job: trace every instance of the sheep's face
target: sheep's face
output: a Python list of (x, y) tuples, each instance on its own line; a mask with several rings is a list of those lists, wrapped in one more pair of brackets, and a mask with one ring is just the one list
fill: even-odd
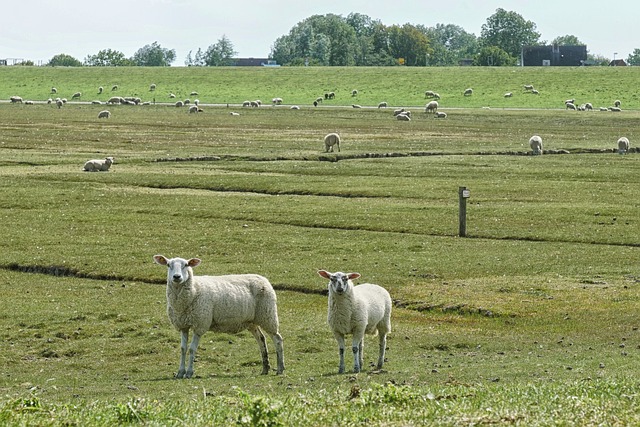
[(191, 267), (195, 267), (201, 263), (201, 260), (197, 258), (193, 258), (188, 260), (181, 258), (176, 258), (168, 259), (162, 255), (156, 255), (153, 260), (158, 264), (167, 266), (168, 270), (167, 277), (167, 282), (171, 284), (180, 285), (187, 281), (192, 275)]
[(330, 292), (341, 295), (348, 291), (350, 286), (353, 286), (350, 282), (351, 279), (356, 279), (360, 277), (360, 273), (343, 273), (341, 272), (331, 273), (324, 270), (321, 270), (317, 273), (322, 277), (326, 278), (330, 280), (328, 287)]

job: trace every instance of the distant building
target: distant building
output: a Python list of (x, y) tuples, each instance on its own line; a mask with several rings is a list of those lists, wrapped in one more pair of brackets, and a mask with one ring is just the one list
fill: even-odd
[(275, 61), (268, 58), (235, 58), (233, 65), (238, 66), (267, 66), (274, 67), (280, 66)]
[(0, 66), (6, 66), (7, 64), (7, 60), (5, 59), (0, 59)]
[(521, 62), (523, 66), (579, 66), (584, 65), (587, 60), (587, 46), (582, 45), (570, 46), (562, 46), (555, 45), (551, 46), (523, 46)]
[(609, 66), (627, 66), (627, 64), (624, 59), (614, 59), (616, 60), (612, 60), (609, 64)]

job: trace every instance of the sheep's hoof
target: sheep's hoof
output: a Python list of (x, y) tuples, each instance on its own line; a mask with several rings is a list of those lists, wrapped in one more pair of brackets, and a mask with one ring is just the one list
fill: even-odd
[(178, 371), (175, 376), (176, 379), (181, 379), (185, 377), (185, 371)]

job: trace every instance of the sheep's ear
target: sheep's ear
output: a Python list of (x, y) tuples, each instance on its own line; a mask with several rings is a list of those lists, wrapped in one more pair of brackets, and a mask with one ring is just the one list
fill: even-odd
[(354, 272), (355, 273), (348, 273), (348, 275), (347, 275), (349, 280), (357, 279), (362, 276), (358, 273)]
[(161, 255), (155, 255), (153, 258), (154, 260), (157, 264), (166, 266), (168, 264), (168, 260), (165, 256)]
[(322, 270), (318, 270), (318, 274), (322, 277), (329, 279), (330, 279), (331, 273), (327, 272), (329, 271)]
[(189, 260), (188, 259), (187, 265), (190, 267), (194, 267), (198, 266), (201, 262), (201, 259), (197, 258), (193, 258)]

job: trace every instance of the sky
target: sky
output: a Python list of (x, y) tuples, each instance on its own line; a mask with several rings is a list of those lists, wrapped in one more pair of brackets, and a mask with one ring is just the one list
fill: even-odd
[(141, 47), (157, 42), (164, 48), (176, 50), (175, 66), (183, 66), (189, 51), (205, 50), (224, 36), (229, 39), (240, 57), (267, 58), (276, 38), (288, 33), (296, 24), (313, 15), (361, 13), (388, 26), (408, 23), (430, 27), (439, 24), (454, 24), (479, 37), (482, 25), (500, 8), (517, 13), (527, 20), (535, 23), (543, 41), (551, 42), (557, 36), (574, 35), (587, 45), (588, 53), (614, 59), (626, 59), (640, 44), (640, 26), (637, 22), (640, 11), (639, 0), (531, 0), (446, 0), (442, 1), (386, 0), (78, 0), (3, 0), (0, 10), (3, 19), (0, 25), (0, 59), (15, 58), (34, 61), (37, 65), (44, 64), (57, 54), (67, 54), (81, 61), (106, 49), (117, 50), (129, 58)]

